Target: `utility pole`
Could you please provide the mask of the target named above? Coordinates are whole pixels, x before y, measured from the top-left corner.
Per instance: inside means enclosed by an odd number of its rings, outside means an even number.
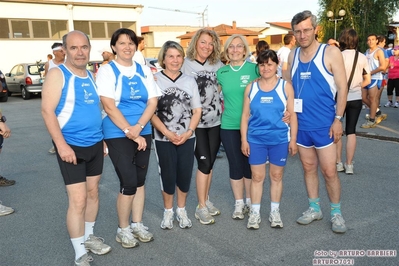
[[[154,7],[150,7],[150,6],[147,8],[157,9],[162,10],[175,12],[188,13],[200,15],[202,19],[202,26],[205,27],[205,16],[207,21],[207,26],[209,26],[208,21],[208,4],[205,9],[201,12],[185,11],[186,10],[172,9],[166,8]]]

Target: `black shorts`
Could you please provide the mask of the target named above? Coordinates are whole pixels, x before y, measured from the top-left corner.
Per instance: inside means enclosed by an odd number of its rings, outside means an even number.
[[[86,147],[82,147],[71,145],[69,146],[74,150],[77,161],[77,165],[63,161],[60,157],[58,153],[56,145],[53,144],[56,150],[56,154],[61,173],[64,179],[65,185],[69,185],[84,182],[86,182],[86,177],[93,176],[97,176],[102,174],[104,159],[103,141],[101,141],[92,146]]]
[[[1,134],[0,136],[0,151],[2,149],[3,145],[4,138]]]
[[[109,150],[109,155],[114,167],[120,182],[120,193],[126,195],[135,195],[137,188],[144,186],[147,173],[151,147],[151,134],[142,136],[146,139],[147,146],[146,150],[137,151],[138,144],[130,139],[123,137],[124,138],[105,139]]]
[[[251,174],[250,165],[247,157],[242,153],[241,148],[241,135],[240,130],[231,130],[221,129],[221,138],[229,164],[229,170],[230,178],[234,180],[239,180],[244,177],[250,179],[251,179]]]
[[[196,140],[195,154],[197,161],[198,166],[198,170],[205,174],[209,174],[213,167],[220,145],[220,125],[210,128],[198,128],[195,130]]]
[[[160,170],[161,182],[161,190],[172,196],[175,192],[176,185],[182,192],[186,193],[189,191],[192,175],[194,159],[194,149],[195,137],[187,140],[184,144],[177,146],[170,142],[162,141],[155,141],[156,152]]]

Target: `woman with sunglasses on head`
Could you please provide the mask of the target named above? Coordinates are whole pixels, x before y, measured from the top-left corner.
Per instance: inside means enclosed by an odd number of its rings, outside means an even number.
[[[116,59],[99,69],[96,81],[101,101],[104,108],[103,129],[104,137],[109,150],[109,154],[120,182],[120,189],[117,199],[118,226],[116,240],[125,248],[132,248],[138,246],[137,238],[142,242],[148,242],[153,240],[153,236],[142,223],[142,217],[144,208],[145,192],[144,186],[147,172],[151,146],[151,126],[149,122],[156,109],[157,103],[157,98],[161,93],[149,68],[132,61],[138,42],[135,32],[126,28],[120,28],[112,35],[110,44]],[[133,222],[128,222],[131,214]]]
[[[158,62],[164,70],[160,72],[156,73],[156,81],[162,92],[162,96],[159,97],[156,113],[152,117],[151,121],[155,129],[154,132],[155,146],[160,172],[162,193],[164,205],[164,212],[161,224],[161,229],[172,229],[174,218],[173,205],[175,191],[177,190],[177,198],[176,219],[178,220],[180,228],[191,228],[192,223],[188,216],[185,208],[187,195],[190,187],[194,160],[195,130],[201,117],[201,103],[197,85],[194,78],[184,74],[180,70],[184,60],[185,53],[181,45],[173,41],[167,41],[162,47],[159,53]]]

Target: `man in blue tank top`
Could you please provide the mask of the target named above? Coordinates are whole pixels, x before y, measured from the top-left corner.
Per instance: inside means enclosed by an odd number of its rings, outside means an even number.
[[[317,24],[316,17],[309,11],[304,11],[295,15],[291,21],[291,25],[299,47],[291,52],[288,59],[288,69],[282,73],[285,80],[292,81],[295,95],[294,109],[297,114],[298,122],[298,132],[297,139],[298,149],[304,172],[304,178],[308,193],[309,209],[296,221],[300,224],[308,224],[315,220],[324,218],[320,209],[318,171],[319,164],[324,177],[328,194],[330,199],[332,230],[337,233],[343,233],[347,230],[340,209],[340,202],[341,186],[336,167],[336,143],[341,138],[343,130],[341,121],[346,104],[347,94],[347,85],[345,69],[341,52],[337,47],[319,43],[315,38]],[[337,92],[337,103],[334,99]]]
[[[103,243],[104,239],[94,236],[93,230],[99,207],[98,188],[103,166],[103,158],[107,151],[103,144],[102,121],[99,98],[93,77],[90,72],[85,69],[89,60],[90,48],[90,41],[85,33],[78,31],[72,31],[63,37],[63,49],[67,56],[66,62],[50,70],[43,85],[42,96],[42,113],[45,123],[53,141],[59,166],[65,183],[69,201],[67,216],[67,227],[75,253],[75,265],[89,265],[93,259],[86,251],[101,255],[109,252],[111,247]]]

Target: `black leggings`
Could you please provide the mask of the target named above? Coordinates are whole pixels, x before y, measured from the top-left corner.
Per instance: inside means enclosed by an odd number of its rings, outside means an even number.
[[[195,156],[197,160],[198,170],[205,174],[209,174],[213,167],[216,157],[218,151],[220,146],[220,125],[210,128],[197,128],[195,131],[196,139]]]
[[[387,90],[387,94],[388,96],[392,96],[393,94],[394,89],[395,91],[395,96],[398,97],[399,97],[399,78],[397,79],[388,79]]]
[[[345,121],[346,125],[345,126],[345,133],[346,135],[355,134],[356,132],[356,127],[359,116],[362,109],[362,100],[355,100],[351,101],[348,101],[346,105],[345,114],[346,116]]]

